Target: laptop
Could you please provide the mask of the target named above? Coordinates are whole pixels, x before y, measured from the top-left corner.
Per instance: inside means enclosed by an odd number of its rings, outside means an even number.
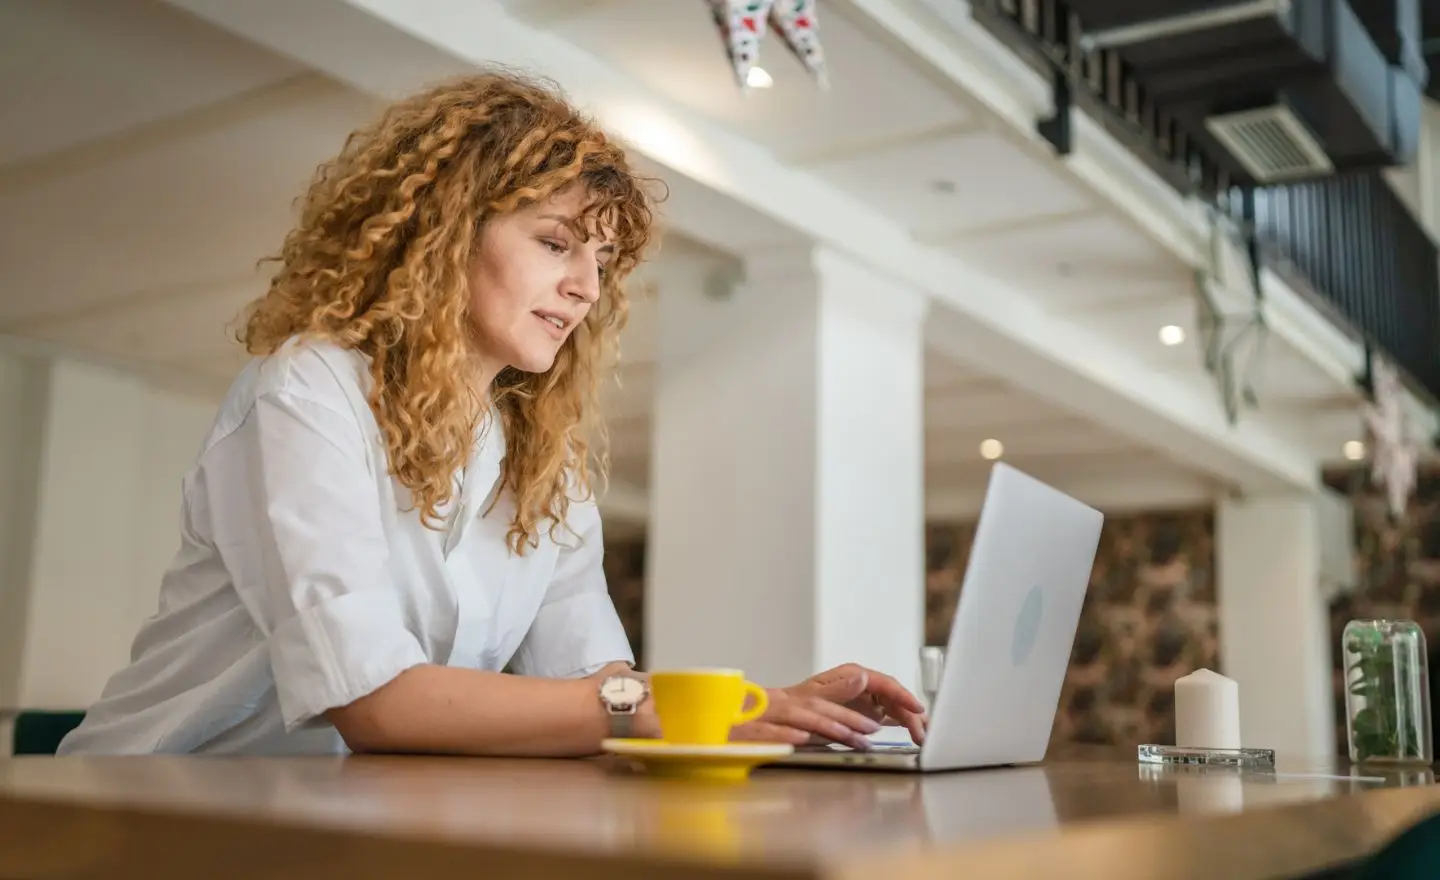
[[[922,772],[1037,763],[1045,757],[1103,522],[1102,513],[1003,462],[992,468],[949,638],[944,665],[931,709],[929,728],[924,746],[877,744],[865,752],[838,745],[802,747],[776,765]]]

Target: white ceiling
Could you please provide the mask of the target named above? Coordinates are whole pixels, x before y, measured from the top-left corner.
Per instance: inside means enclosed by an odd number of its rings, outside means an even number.
[[[312,172],[375,109],[371,99],[150,0],[52,0],[46,3],[0,4],[0,210],[0,332],[203,379],[220,389],[240,362],[229,322],[264,286],[255,261],[279,248],[296,197]],[[761,60],[774,75],[775,88],[740,96],[702,3],[648,0],[508,0],[508,8],[590,50],[905,224],[922,240],[951,249],[989,272],[1045,292],[1049,308],[1086,317],[1108,342],[1143,352],[1155,370],[1200,371],[1190,271],[1063,172],[1057,163],[978,121],[962,98],[915,71],[900,55],[835,14],[822,20],[833,88],[820,93],[778,41],[768,41]],[[1145,472],[1190,478],[1195,475],[1076,413],[1062,411],[933,354],[927,360],[927,468],[932,490],[970,483],[984,470],[977,444],[991,436],[1004,440],[1008,458],[1050,479]],[[626,339],[624,389],[611,394],[617,475],[639,487],[645,484],[656,325],[654,302],[638,295]],[[1335,450],[1356,431],[1352,398],[1308,361],[1276,344],[1267,356],[1262,399],[1306,417],[1302,428],[1317,449]],[[736,260],[673,236],[640,280],[652,297]],[[1190,341],[1174,349],[1159,345],[1156,329],[1167,322],[1190,328]]]
[[[0,149],[0,166],[40,157],[211,105],[303,71],[292,64],[256,49],[241,40],[157,5],[116,0],[46,0],[0,4],[0,117],[7,121]]]
[[[523,20],[544,26],[576,45],[610,61],[679,103],[694,107],[789,160],[861,150],[899,131],[907,135],[961,125],[970,117],[965,103],[938,85],[916,76],[898,56],[842,20],[825,17],[824,46],[830,62],[831,93],[817,96],[802,67],[777,40],[766,41],[761,60],[774,73],[775,85],[761,96],[739,94],[705,5],[697,0],[502,0],[502,6]],[[867,107],[866,116],[858,120],[853,112],[856,102]]]
[[[961,125],[878,142],[870,150],[841,153],[804,162],[828,181],[842,187],[913,230],[920,238],[944,246],[987,231],[996,232],[1037,222],[1038,218],[1094,217],[1095,201],[1066,180],[1056,165],[1014,161],[1015,146],[981,128]],[[1004,169],[1002,174],[975,173],[983,169]]]

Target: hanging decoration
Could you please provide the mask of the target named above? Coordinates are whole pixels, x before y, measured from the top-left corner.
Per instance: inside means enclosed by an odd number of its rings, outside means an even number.
[[[1234,226],[1212,208],[1209,213],[1210,235],[1208,258],[1194,273],[1197,312],[1196,321],[1199,332],[1204,366],[1215,381],[1228,423],[1237,424],[1242,411],[1258,407],[1257,380],[1266,358],[1266,344],[1269,334],[1262,307],[1257,278],[1246,252],[1240,247]],[[1245,306],[1239,311],[1227,311],[1222,306],[1219,291],[1239,289]]]
[[[1378,356],[1371,354],[1370,373],[1373,402],[1364,405],[1363,416],[1370,436],[1372,481],[1384,490],[1391,515],[1396,518],[1403,517],[1416,484],[1420,448],[1414,438],[1404,409],[1403,392],[1399,377],[1394,368]]]
[[[801,62],[822,89],[829,87],[824,54],[819,38],[816,16],[816,0],[777,0],[772,13],[772,25],[781,35],[792,52]]]
[[[816,14],[816,0],[707,0],[715,25],[721,36],[739,88],[745,94],[750,88],[750,72],[758,62],[761,43],[768,27],[773,27],[822,88],[829,88],[825,60],[818,33]]]
[[[742,93],[749,90],[748,80],[750,72],[758,60],[760,43],[763,38],[774,0],[708,0],[714,22],[721,35],[737,81]]]

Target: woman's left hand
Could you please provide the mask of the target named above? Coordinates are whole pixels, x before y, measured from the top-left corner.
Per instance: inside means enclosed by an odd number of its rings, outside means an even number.
[[[760,718],[732,730],[732,740],[784,741],[799,744],[813,740],[832,741],[858,748],[868,747],[867,736],[886,724],[904,726],[917,744],[923,743],[928,722],[922,703],[892,677],[853,663],[839,666],[818,674],[797,685],[767,691],[770,698],[768,709]]]

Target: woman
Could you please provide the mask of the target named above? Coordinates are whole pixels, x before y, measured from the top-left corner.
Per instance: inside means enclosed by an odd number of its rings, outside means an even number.
[[[312,753],[378,751],[547,755],[592,754],[620,724],[635,736],[659,734],[646,701],[633,713],[612,698],[640,681],[603,577],[601,526],[592,493],[597,388],[627,314],[623,282],[640,260],[652,233],[651,199],[620,148],[545,86],[489,73],[445,84],[390,107],[372,127],[356,133],[313,180],[268,292],[253,304],[241,338],[255,358],[235,380],[183,488],[182,546],[162,585],[158,613],[140,629],[129,666],[115,675],[61,753]],[[802,742],[814,736],[858,745],[886,714],[924,735],[919,701],[888,677],[849,665],[773,694],[767,715],[735,731],[736,738]]]

